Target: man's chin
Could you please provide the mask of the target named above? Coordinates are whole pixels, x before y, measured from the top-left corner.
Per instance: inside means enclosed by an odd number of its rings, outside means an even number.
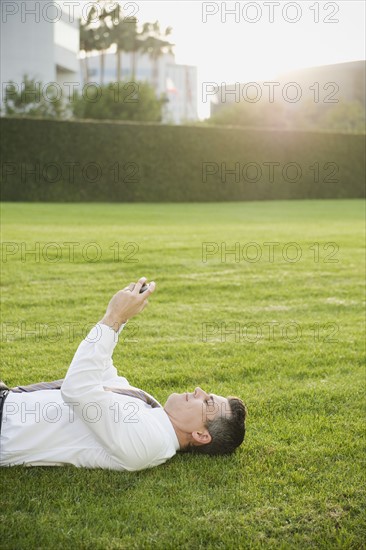
[[[173,393],[169,395],[165,403],[164,408],[169,407],[169,405],[173,405],[176,400],[180,398],[182,394],[177,393]]]

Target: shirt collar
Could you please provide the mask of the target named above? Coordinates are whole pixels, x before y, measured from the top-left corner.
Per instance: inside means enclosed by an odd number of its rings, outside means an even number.
[[[162,406],[161,408],[155,408],[151,410],[155,413],[160,413],[157,416],[160,422],[169,434],[173,445],[175,450],[176,451],[180,450],[180,446],[176,433],[167,413],[165,411]]]

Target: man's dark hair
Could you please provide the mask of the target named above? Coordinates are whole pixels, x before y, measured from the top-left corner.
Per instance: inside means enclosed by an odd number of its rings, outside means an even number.
[[[190,444],[185,450],[188,452],[195,454],[218,455],[230,454],[243,442],[245,435],[245,423],[247,410],[243,402],[240,398],[229,396],[228,401],[231,412],[230,416],[226,415],[220,416],[213,420],[208,420],[205,425],[210,434],[212,439],[210,443],[202,445],[194,445]]]

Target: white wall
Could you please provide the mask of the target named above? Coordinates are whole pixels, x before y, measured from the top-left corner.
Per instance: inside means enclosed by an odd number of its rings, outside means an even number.
[[[27,73],[30,77],[34,77],[38,80],[44,82],[56,81],[56,68],[54,60],[53,38],[54,34],[53,24],[51,24],[41,17],[37,21],[35,16],[28,14],[23,18],[20,10],[18,13],[6,18],[2,17],[0,25],[0,76],[3,89],[3,84],[11,80],[19,84],[23,81],[24,74]],[[27,7],[35,3],[27,1]]]

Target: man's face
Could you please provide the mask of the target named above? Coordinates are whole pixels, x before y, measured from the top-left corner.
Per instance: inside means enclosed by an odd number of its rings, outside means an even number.
[[[174,424],[181,430],[186,433],[190,433],[203,430],[207,421],[212,420],[221,416],[228,416],[232,413],[227,399],[221,396],[207,393],[198,387],[191,393],[184,393],[180,394],[174,393],[169,396],[164,408],[170,418],[174,420]]]

